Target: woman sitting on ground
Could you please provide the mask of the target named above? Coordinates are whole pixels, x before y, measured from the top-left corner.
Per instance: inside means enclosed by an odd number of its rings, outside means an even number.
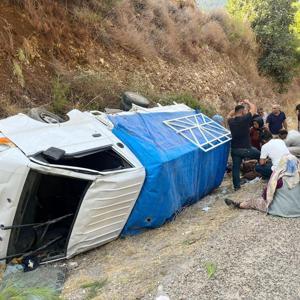
[[[279,164],[274,171],[262,196],[247,200],[240,203],[231,200],[227,198],[225,199],[225,203],[229,206],[242,209],[255,209],[270,214],[285,217],[300,217],[300,164],[296,157],[290,154],[282,157]]]
[[[260,117],[255,117],[253,120],[253,125],[250,130],[250,135],[251,145],[256,148],[256,149],[261,150],[261,146],[262,140],[261,138],[263,130],[264,122],[262,118]]]

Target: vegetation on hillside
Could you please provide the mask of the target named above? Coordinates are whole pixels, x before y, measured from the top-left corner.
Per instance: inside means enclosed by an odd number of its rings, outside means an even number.
[[[184,85],[175,87],[171,83],[167,88],[153,85],[146,71],[135,73],[135,66],[128,64],[125,78],[118,77],[119,70],[113,70],[109,60],[110,53],[117,53],[114,59],[135,61],[136,66],[145,65],[149,62],[157,62],[158,74],[161,61],[174,67],[181,64],[206,64],[205,59],[213,60],[217,57],[227,61],[228,65],[234,66],[233,74],[243,74],[249,79],[252,73],[254,80],[259,81],[254,62],[258,55],[258,50],[254,35],[249,25],[241,20],[232,17],[224,11],[214,11],[206,13],[196,8],[194,1],[166,0],[162,1],[150,0],[39,0],[6,0],[5,3],[10,3],[7,13],[0,21],[0,43],[4,46],[0,50],[0,60],[5,60],[6,69],[0,70],[0,76],[8,78],[6,87],[9,101],[0,97],[0,112],[2,116],[9,114],[22,103],[22,107],[30,107],[42,104],[49,104],[54,111],[59,113],[74,107],[85,109],[102,109],[109,104],[112,108],[117,106],[122,92],[129,90],[141,93],[154,102],[172,98],[176,93],[186,99],[190,97],[199,101],[200,95],[195,93],[195,89],[188,88]],[[230,91],[229,97],[236,98],[238,93]],[[234,87],[236,82],[230,82]]]
[[[282,88],[293,79],[299,60],[299,56],[297,53],[299,45],[300,20],[299,3],[295,0],[229,0],[227,7],[228,11],[234,16],[239,19],[247,19],[250,23],[256,35],[257,40],[261,48],[260,57],[258,61],[258,66],[262,73],[269,75],[275,79],[279,83]]]
[[[176,62],[184,57],[188,57],[193,60],[198,60],[202,47],[206,45],[211,46],[220,52],[234,51],[238,47],[245,43],[250,46],[251,51],[253,48],[254,40],[247,30],[239,30],[232,19],[224,13],[222,20],[220,14],[217,19],[214,14],[207,14],[196,8],[189,2],[178,1],[178,3],[169,0],[163,1],[145,0],[125,0],[121,1],[115,0],[111,1],[107,11],[105,13],[103,7],[103,1],[96,0],[83,2],[73,10],[74,16],[80,23],[84,24],[92,30],[94,38],[105,44],[109,47],[114,46],[120,46],[127,51],[131,52],[140,57],[145,57],[158,56],[164,59],[172,62]],[[231,39],[234,34],[235,38]]]
[[[162,1],[146,0],[74,0],[64,1],[64,6],[58,1],[43,0],[39,1],[31,0],[9,0],[12,4],[19,5],[24,10],[32,27],[32,31],[46,36],[49,48],[54,56],[62,55],[65,50],[62,43],[73,32],[78,38],[77,42],[85,42],[87,37],[107,47],[114,47],[119,46],[141,58],[145,57],[158,56],[168,61],[175,62],[186,56],[193,60],[197,60],[201,54],[201,48],[209,45],[219,52],[231,52],[244,45],[246,50],[253,50],[256,45],[251,31],[246,28],[240,29],[240,24],[236,24],[236,21],[224,13],[220,14],[214,12],[207,14],[196,8],[187,1],[176,1],[168,0]],[[9,37],[3,35],[0,40],[11,46],[11,51],[15,56],[15,51],[21,51],[26,57],[32,55],[27,47],[17,50],[12,43],[7,43]]]

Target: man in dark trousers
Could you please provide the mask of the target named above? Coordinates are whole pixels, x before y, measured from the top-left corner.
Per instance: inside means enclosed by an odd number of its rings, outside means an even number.
[[[278,136],[280,130],[283,129],[287,130],[287,125],[285,113],[280,110],[280,106],[278,104],[274,104],[272,107],[272,113],[267,117],[266,124],[267,129],[274,135],[272,136]]]
[[[241,104],[236,106],[234,110],[229,113],[228,117],[228,124],[232,135],[231,148],[232,164],[233,162],[232,171],[232,176],[234,189],[236,190],[240,189],[241,182],[240,179],[240,168],[243,158],[255,159],[259,160],[260,156],[260,151],[255,148],[251,146],[250,137],[250,129],[252,122],[253,115],[257,114],[257,109],[255,105],[248,100],[243,100]],[[249,105],[249,112],[246,112],[245,105]]]

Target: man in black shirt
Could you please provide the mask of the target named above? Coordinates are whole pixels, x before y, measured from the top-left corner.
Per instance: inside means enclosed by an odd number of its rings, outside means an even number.
[[[234,188],[236,190],[240,189],[240,168],[243,158],[256,159],[260,159],[260,151],[255,148],[251,146],[250,137],[250,129],[252,122],[253,115],[256,114],[257,109],[255,105],[248,100],[244,100],[243,103],[249,106],[249,112],[247,113],[244,105],[237,105],[234,111],[230,112],[228,116],[228,124],[232,135],[231,148],[232,164],[233,162],[232,172],[232,176]]]

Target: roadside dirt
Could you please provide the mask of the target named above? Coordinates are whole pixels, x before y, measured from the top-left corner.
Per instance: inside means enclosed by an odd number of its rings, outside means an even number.
[[[198,203],[188,208],[172,222],[158,229],[149,231],[137,236],[117,240],[105,246],[74,258],[70,264],[76,267],[70,271],[64,289],[63,296],[67,299],[89,299],[89,290],[81,287],[87,283],[104,282],[103,287],[96,291],[95,299],[135,300],[140,299],[148,300],[155,299],[158,286],[162,285],[165,292],[169,295],[171,300],[187,299],[298,299],[300,295],[299,283],[300,271],[298,250],[299,242],[299,219],[290,219],[268,216],[257,211],[229,209],[224,203],[225,196],[240,201],[247,198],[260,195],[264,185],[261,181],[244,185],[240,191],[232,193],[230,178],[226,177],[221,187]],[[208,264],[213,265],[215,269],[209,278]],[[202,209],[209,207],[208,212]]]
[[[76,268],[70,271],[64,290],[63,295],[66,299],[85,299],[87,294],[86,290],[79,287],[87,283],[106,280],[106,284],[99,292],[97,299],[141,299],[148,294],[150,299],[159,284],[164,278],[176,273],[193,259],[198,251],[204,248],[210,238],[218,234],[222,227],[238,216],[238,211],[228,209],[224,203],[223,198],[232,194],[230,178],[226,178],[221,187],[198,203],[185,209],[174,221],[158,229],[148,231],[139,235],[117,240],[100,248],[74,258],[71,263],[76,262]],[[248,184],[243,190],[231,196],[235,199],[249,197],[261,189],[261,184],[255,185]],[[207,212],[202,208],[209,208]]]

